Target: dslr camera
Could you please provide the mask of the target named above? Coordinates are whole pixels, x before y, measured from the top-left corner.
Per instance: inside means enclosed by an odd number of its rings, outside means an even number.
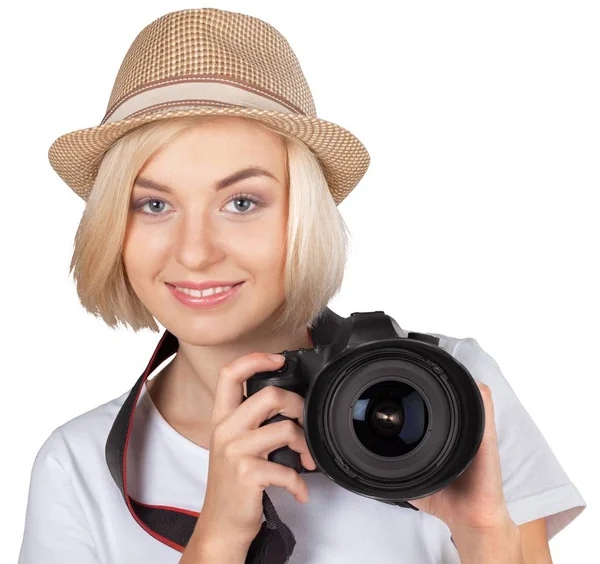
[[[301,466],[300,455],[286,446],[269,453],[269,460],[294,468],[299,473],[321,472],[339,485],[355,493],[387,503],[417,509],[407,501],[436,493],[455,479],[469,466],[481,443],[485,420],[484,404],[475,381],[464,365],[439,346],[439,338],[433,335],[404,331],[393,318],[381,311],[353,313],[344,319],[325,307],[311,331],[313,348],[282,352],[286,360],[280,370],[256,373],[247,380],[247,398],[267,386],[275,386],[298,393],[304,398],[304,431],[308,446],[317,468],[310,471]],[[288,418],[279,414],[261,423],[265,425]]]

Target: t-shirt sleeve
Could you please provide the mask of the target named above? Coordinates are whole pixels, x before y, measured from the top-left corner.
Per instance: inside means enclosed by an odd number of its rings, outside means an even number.
[[[55,430],[43,444],[34,461],[31,475],[23,536],[19,557],[18,564],[98,564],[93,541],[83,509],[70,480],[56,455],[54,448],[57,433]]]
[[[494,406],[495,419],[505,498],[511,519],[518,525],[543,517],[546,521],[548,541],[580,515],[587,505],[584,499],[567,475],[539,429],[516,395],[494,359],[484,351],[475,338],[466,338],[459,341],[452,355],[463,364],[475,379],[490,387]]]

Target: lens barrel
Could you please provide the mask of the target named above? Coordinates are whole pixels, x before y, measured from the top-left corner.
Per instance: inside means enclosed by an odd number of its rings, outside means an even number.
[[[416,499],[440,490],[464,471],[477,452],[483,435],[484,421],[483,401],[473,378],[463,365],[440,347],[410,339],[396,339],[361,345],[336,358],[319,373],[305,399],[305,430],[309,447],[322,471],[331,479],[346,488],[359,494],[389,502]]]

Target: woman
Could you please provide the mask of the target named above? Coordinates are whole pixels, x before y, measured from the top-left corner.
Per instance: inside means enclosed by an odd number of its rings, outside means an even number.
[[[102,563],[129,562],[183,563],[255,561],[253,541],[261,529],[264,490],[299,541],[289,562],[323,563],[376,561],[417,563],[498,562],[550,562],[548,541],[584,510],[585,503],[496,365],[475,340],[438,335],[441,346],[466,366],[478,383],[485,405],[486,421],[483,442],[469,469],[442,491],[410,502],[420,511],[385,504],[344,490],[320,473],[301,474],[266,459],[277,447],[288,446],[300,454],[305,469],[316,468],[302,431],[303,398],[297,394],[269,386],[242,402],[245,381],[255,373],[280,369],[283,357],[269,354],[314,346],[315,322],[341,286],[346,255],[346,229],[336,206],[354,189],[370,163],[367,151],[349,131],[316,117],[313,100],[295,55],[281,34],[259,18],[208,8],[170,13],[149,24],[135,39],[120,68],[102,125],[61,136],[48,153],[55,171],[87,204],[77,234],[72,267],[82,305],[114,328],[119,323],[159,331],[155,318],[167,329],[136,388],[58,427],[41,448],[33,467],[20,562]],[[121,453],[110,440],[123,414],[131,418]],[[173,510],[193,518],[189,537],[177,537]],[[298,421],[298,425],[283,421],[260,427],[261,422],[279,413]],[[163,535],[148,511],[164,511]]]

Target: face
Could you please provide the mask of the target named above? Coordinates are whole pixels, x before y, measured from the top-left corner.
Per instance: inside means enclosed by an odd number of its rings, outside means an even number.
[[[221,115],[214,121],[203,123],[183,133],[152,156],[141,169],[133,187],[123,257],[124,267],[134,291],[156,319],[180,339],[189,343],[207,345],[233,341],[270,324],[273,315],[284,300],[283,273],[288,204],[287,165],[285,143],[280,137],[242,118]],[[209,280],[244,282],[232,297],[216,307],[202,308],[183,304],[174,295],[170,283],[181,281],[200,283]],[[247,167],[260,167],[272,175],[251,176],[219,187],[221,181]],[[144,179],[167,188],[161,189],[144,184]]]

